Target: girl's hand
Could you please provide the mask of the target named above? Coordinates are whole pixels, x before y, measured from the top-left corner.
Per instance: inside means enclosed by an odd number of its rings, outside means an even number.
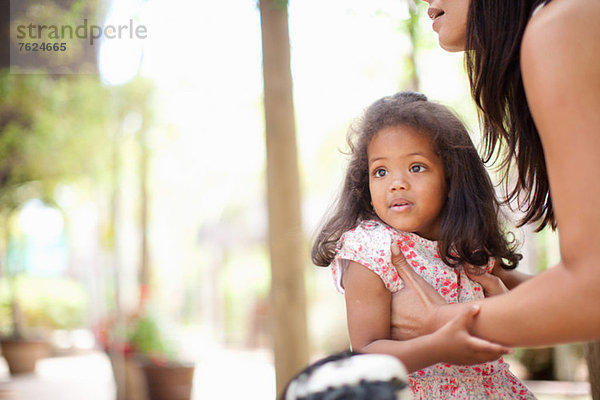
[[[393,243],[391,247],[392,255],[392,262],[405,285],[403,289],[393,294],[392,299],[391,322],[391,335],[393,339],[400,340],[405,340],[431,333],[437,330],[436,320],[436,314],[442,305],[446,305],[445,301],[441,295],[410,267],[400,250],[397,244]]]
[[[464,267],[465,272],[470,279],[480,284],[484,290],[485,297],[490,297],[501,294],[507,293],[509,290],[504,283],[500,278],[483,270],[482,268],[466,264]]]
[[[512,349],[471,335],[468,330],[470,325],[480,311],[480,305],[473,305],[463,310],[455,317],[431,335],[433,342],[434,351],[438,351],[443,361],[451,364],[466,365],[477,364],[495,360],[503,355],[512,353]]]

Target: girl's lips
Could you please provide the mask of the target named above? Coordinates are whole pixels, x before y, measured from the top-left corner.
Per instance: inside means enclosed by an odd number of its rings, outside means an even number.
[[[392,206],[390,207],[390,211],[399,213],[404,212],[410,209],[413,206],[410,204],[402,204],[404,205]]]
[[[394,200],[390,205],[390,209],[394,211],[403,211],[411,207],[412,203],[408,201],[404,200]]]

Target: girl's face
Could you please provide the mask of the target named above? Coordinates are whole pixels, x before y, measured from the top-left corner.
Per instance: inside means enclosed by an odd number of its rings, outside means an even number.
[[[428,15],[433,21],[432,27],[434,31],[438,33],[438,40],[441,48],[452,52],[463,51],[465,47],[467,17],[470,0],[422,0],[429,4]]]
[[[442,159],[435,153],[429,138],[409,126],[402,125],[383,128],[374,135],[368,146],[369,187],[374,210],[381,220],[396,229],[416,233],[429,240],[437,240],[443,209],[447,196],[447,190]]]

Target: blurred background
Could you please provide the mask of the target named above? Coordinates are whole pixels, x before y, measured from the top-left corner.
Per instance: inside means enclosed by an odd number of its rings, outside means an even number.
[[[2,353],[0,398],[31,399],[145,399],[154,395],[144,381],[167,382],[156,376],[158,367],[183,368],[182,375],[170,375],[180,389],[189,389],[193,398],[273,399],[293,374],[308,362],[348,347],[343,296],[335,291],[329,269],[315,267],[310,260],[310,247],[319,223],[338,192],[346,164],[345,135],[352,122],[372,101],[400,90],[417,90],[457,111],[478,141],[478,126],[460,54],[448,54],[438,47],[423,5],[407,0],[264,1],[261,8],[256,0],[203,1],[163,0],[85,0],[3,1],[2,42],[4,50],[0,78],[0,328]],[[542,398],[591,398],[582,345],[567,345],[546,349],[518,349],[510,363]],[[514,231],[524,251],[523,272],[540,272],[560,259],[555,234],[522,229]],[[39,25],[78,27],[85,23],[86,39],[35,31]],[[109,29],[92,44],[92,26],[130,26],[117,39]],[[66,52],[26,50],[35,42],[66,43]],[[13,36],[19,26],[24,27],[24,38]]]

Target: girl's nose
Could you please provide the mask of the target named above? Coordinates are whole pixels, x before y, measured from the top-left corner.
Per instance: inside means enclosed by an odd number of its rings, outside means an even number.
[[[402,190],[406,190],[410,187],[407,181],[404,177],[395,177],[392,181],[390,185],[389,190],[393,192],[393,191]]]

